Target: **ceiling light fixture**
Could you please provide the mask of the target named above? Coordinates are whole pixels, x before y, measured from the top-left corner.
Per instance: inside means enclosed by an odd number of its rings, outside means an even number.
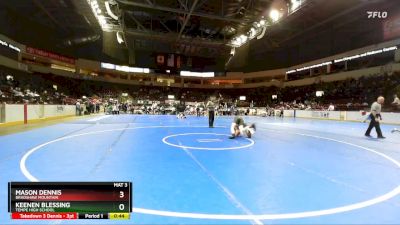
[[[276,22],[280,19],[281,15],[279,11],[275,9],[272,9],[269,14],[270,19],[274,22]]]
[[[125,42],[122,34],[119,30],[116,34],[117,40],[118,43],[121,44]]]
[[[100,7],[97,0],[87,0],[88,3],[91,7],[93,13],[101,27],[103,31],[106,31],[109,27],[110,29],[110,24],[107,23],[107,19],[105,18],[109,18],[104,15],[103,12]]]
[[[115,14],[112,12],[111,8],[110,3],[109,1],[105,1],[105,5],[106,9],[108,15],[115,20],[118,20],[119,17]]]

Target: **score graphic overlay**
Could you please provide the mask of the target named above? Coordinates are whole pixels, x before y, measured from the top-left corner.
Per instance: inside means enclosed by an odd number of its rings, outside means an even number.
[[[130,219],[130,215],[132,207],[132,182],[8,182],[8,211],[11,215],[11,219]]]

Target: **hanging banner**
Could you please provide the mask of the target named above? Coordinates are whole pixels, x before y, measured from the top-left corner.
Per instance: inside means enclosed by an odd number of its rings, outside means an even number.
[[[75,64],[75,59],[64,56],[50,52],[44,50],[38,49],[31,47],[27,47],[26,50],[27,53],[43,57],[59,61],[64,62],[70,64]]]
[[[169,67],[174,67],[175,65],[174,59],[174,57],[175,59],[174,54],[168,54],[167,65]]]

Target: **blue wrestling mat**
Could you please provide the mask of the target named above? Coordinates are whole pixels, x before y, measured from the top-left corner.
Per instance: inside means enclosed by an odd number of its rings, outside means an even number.
[[[216,117],[215,128],[208,128],[208,119],[204,117],[190,117],[178,120],[175,116],[111,115],[83,119],[0,137],[0,200],[0,224],[112,224],[116,221],[103,220],[45,221],[12,221],[7,211],[7,182],[12,181],[131,181],[133,185],[133,212],[130,220],[117,222],[123,224],[400,224],[400,137],[398,133],[389,133],[393,126],[383,125],[382,130],[387,139],[381,140],[362,136],[368,124],[317,120],[244,117],[245,121],[257,123],[257,130],[252,139],[241,137],[232,140],[228,138],[233,117]]]

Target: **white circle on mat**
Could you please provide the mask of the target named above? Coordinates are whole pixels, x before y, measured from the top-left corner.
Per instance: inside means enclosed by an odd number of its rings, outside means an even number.
[[[246,138],[243,140],[246,140],[247,144],[238,146],[228,147],[207,147],[187,146],[179,144],[175,144],[168,141],[169,137],[170,138],[181,136],[189,136],[193,135],[197,136],[198,139],[199,135],[207,135],[222,136],[228,140],[230,140],[227,138],[231,136],[226,134],[208,133],[184,133],[180,134],[176,134],[167,136],[162,139],[163,142],[168,145],[179,148],[186,149],[199,150],[212,151],[233,150],[241,149],[250,147],[254,145],[254,141],[251,139]]]

